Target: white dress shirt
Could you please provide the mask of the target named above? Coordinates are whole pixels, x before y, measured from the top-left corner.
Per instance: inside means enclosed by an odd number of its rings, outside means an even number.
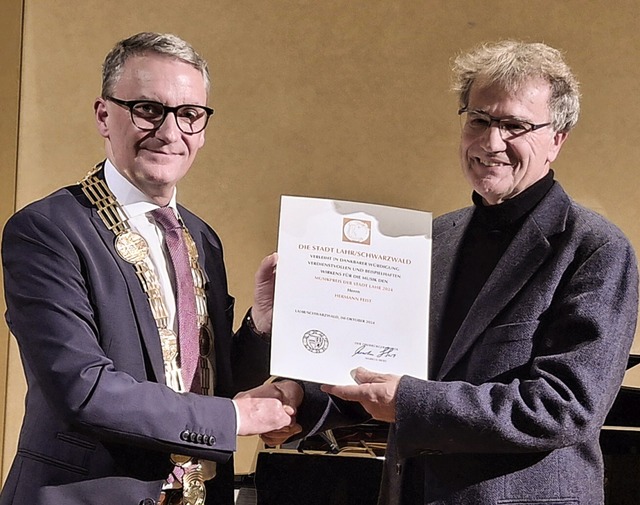
[[[136,187],[118,171],[108,158],[104,165],[104,173],[106,183],[123,210],[133,231],[139,233],[147,242],[149,246],[149,256],[146,260],[152,270],[156,272],[160,286],[161,294],[167,310],[168,318],[167,327],[172,329],[178,336],[178,322],[176,316],[176,304],[173,268],[168,253],[164,247],[164,233],[149,213],[160,207]],[[168,204],[179,217],[176,202],[176,188]],[[234,400],[233,403],[236,413],[236,431],[240,425],[239,411]]]

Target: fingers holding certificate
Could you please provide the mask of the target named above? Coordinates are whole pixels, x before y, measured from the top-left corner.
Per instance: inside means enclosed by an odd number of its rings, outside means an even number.
[[[362,368],[356,368],[351,374],[357,384],[342,386],[321,386],[321,390],[345,400],[359,402],[372,417],[377,420],[392,423],[396,421],[396,395],[401,376],[390,374],[381,374]]]
[[[427,378],[428,319],[431,260],[431,213],[355,202],[324,199],[282,196],[278,241],[278,262],[273,313],[271,374],[332,385],[354,384],[350,371],[359,366],[382,373]]]

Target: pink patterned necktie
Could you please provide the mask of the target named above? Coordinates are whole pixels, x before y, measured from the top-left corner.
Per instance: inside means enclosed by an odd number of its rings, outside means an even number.
[[[193,280],[187,247],[183,234],[183,229],[171,207],[162,207],[150,212],[156,222],[164,231],[165,241],[174,270],[176,291],[176,313],[178,320],[178,336],[181,372],[185,391],[199,392],[201,387],[197,372],[199,357],[199,329],[197,320],[196,303]]]

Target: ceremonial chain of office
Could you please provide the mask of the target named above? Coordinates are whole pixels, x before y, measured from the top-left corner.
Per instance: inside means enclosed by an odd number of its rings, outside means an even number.
[[[92,204],[96,206],[98,214],[105,225],[115,236],[115,249],[122,259],[133,265],[135,272],[146,295],[160,336],[167,385],[180,392],[184,392],[184,385],[178,363],[178,338],[173,330],[168,327],[168,312],[161,294],[160,285],[157,274],[148,265],[146,260],[149,255],[149,246],[142,236],[131,229],[126,214],[105,182],[95,174],[104,166],[100,162],[79,183],[84,193]],[[200,355],[199,362],[201,394],[206,395],[210,394],[212,368],[207,357],[213,345],[213,338],[209,328],[209,320],[204,289],[205,281],[204,273],[198,262],[198,253],[194,240],[183,224],[182,231],[187,246],[194,287],[198,325],[200,329]],[[194,458],[175,454],[171,456],[173,464],[185,468],[184,493],[199,495],[204,489],[200,474],[200,466]],[[202,503],[205,496],[198,496],[192,503]]]

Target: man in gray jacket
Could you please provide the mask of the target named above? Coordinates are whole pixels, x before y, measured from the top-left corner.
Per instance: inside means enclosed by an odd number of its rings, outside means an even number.
[[[638,275],[635,255],[628,240],[613,224],[572,200],[555,180],[551,166],[579,115],[578,83],[558,51],[545,45],[506,41],[479,47],[457,58],[454,67],[461,117],[460,159],[463,172],[473,190],[473,206],[441,216],[434,221],[430,348],[430,381],[378,373],[357,369],[355,386],[329,386],[283,381],[254,390],[249,395],[275,395],[297,408],[297,425],[262,436],[267,443],[279,443],[302,429],[318,431],[371,417],[391,423],[380,500],[381,504],[555,504],[603,504],[603,461],[598,441],[600,428],[620,386],[636,324],[638,304]]]

